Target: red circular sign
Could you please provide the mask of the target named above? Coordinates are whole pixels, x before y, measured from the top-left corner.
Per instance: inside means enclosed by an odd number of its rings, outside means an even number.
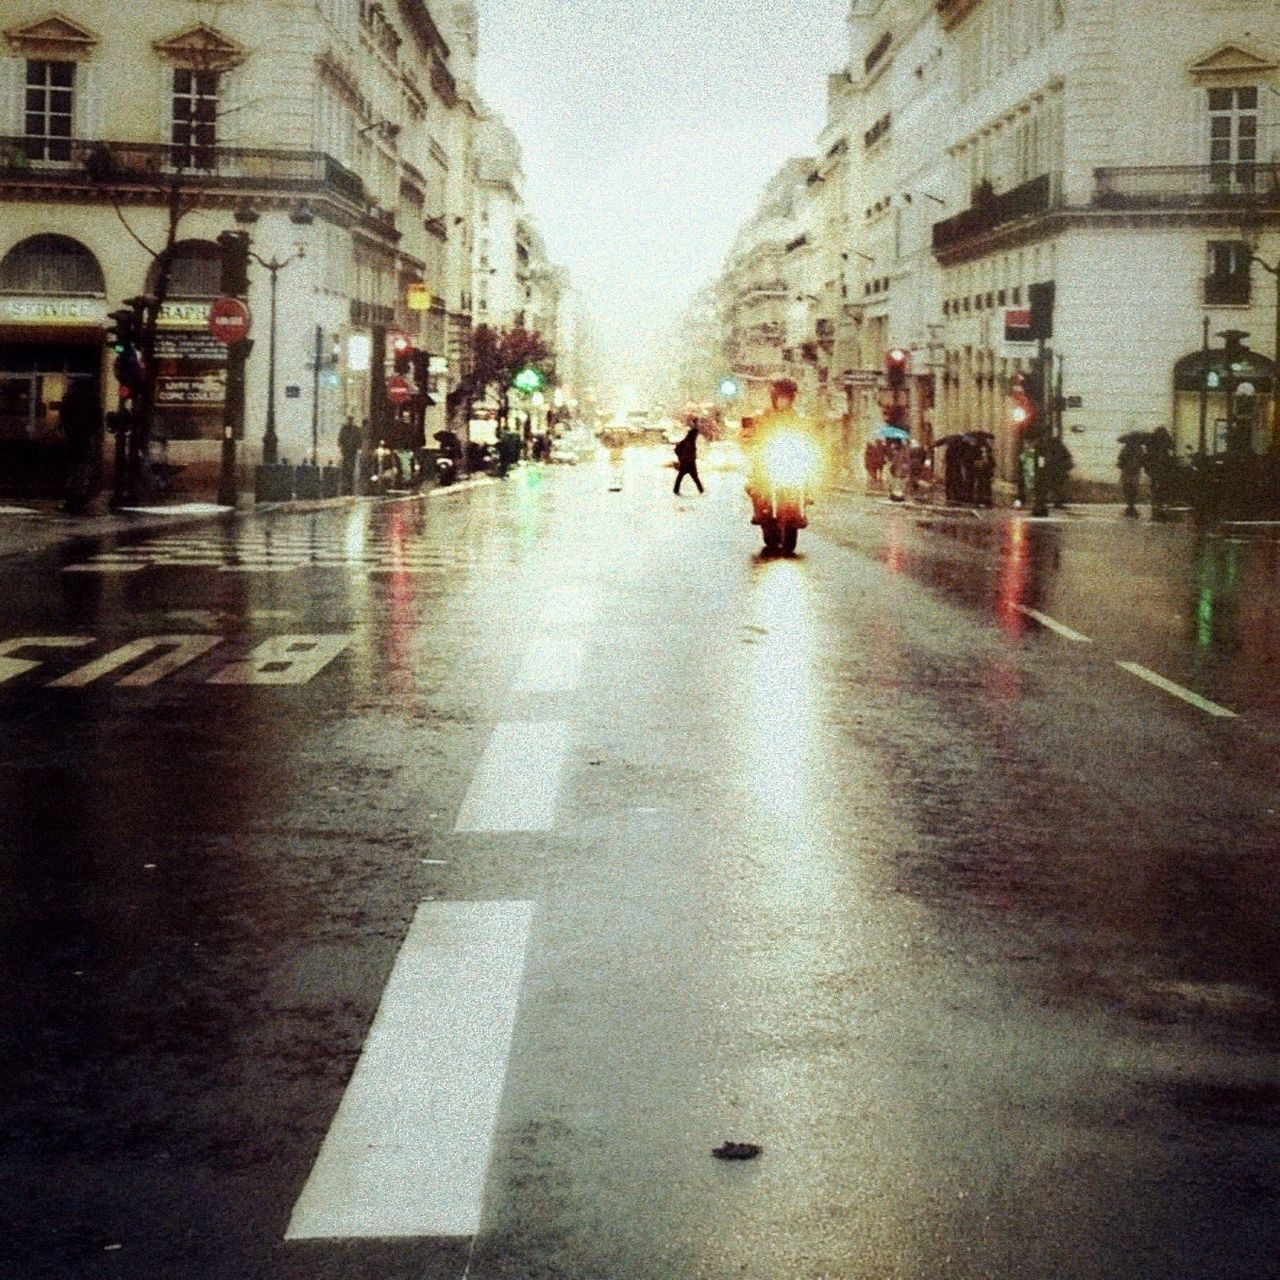
[[[248,335],[251,325],[251,315],[248,306],[238,299],[224,296],[216,299],[210,306],[208,321],[209,329],[217,339],[229,345],[244,339]]]
[[[386,380],[386,394],[388,399],[392,404],[401,405],[406,403],[412,398],[413,392],[407,380],[402,377],[396,376]]]

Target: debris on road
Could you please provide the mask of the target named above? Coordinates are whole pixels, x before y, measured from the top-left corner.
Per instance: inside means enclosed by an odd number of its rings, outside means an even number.
[[[722,1160],[746,1160],[755,1158],[761,1154],[762,1148],[756,1144],[727,1141],[711,1152],[715,1157]]]

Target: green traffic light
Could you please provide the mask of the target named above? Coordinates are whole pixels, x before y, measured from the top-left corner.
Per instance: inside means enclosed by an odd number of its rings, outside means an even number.
[[[542,390],[545,385],[545,378],[541,372],[531,365],[520,370],[515,376],[513,383],[514,388],[526,394],[532,394]]]

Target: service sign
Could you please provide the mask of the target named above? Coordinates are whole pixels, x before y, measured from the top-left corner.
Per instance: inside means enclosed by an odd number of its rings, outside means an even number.
[[[91,298],[59,297],[44,298],[36,297],[8,296],[0,298],[0,324],[61,325],[96,325],[105,326],[108,322],[106,301]]]

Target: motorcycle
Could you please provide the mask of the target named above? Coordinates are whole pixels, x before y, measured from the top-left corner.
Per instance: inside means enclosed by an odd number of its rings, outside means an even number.
[[[807,526],[807,510],[820,465],[819,449],[811,438],[799,431],[779,431],[764,443],[760,463],[763,486],[756,496],[756,510],[766,553],[794,554],[799,530]]]

